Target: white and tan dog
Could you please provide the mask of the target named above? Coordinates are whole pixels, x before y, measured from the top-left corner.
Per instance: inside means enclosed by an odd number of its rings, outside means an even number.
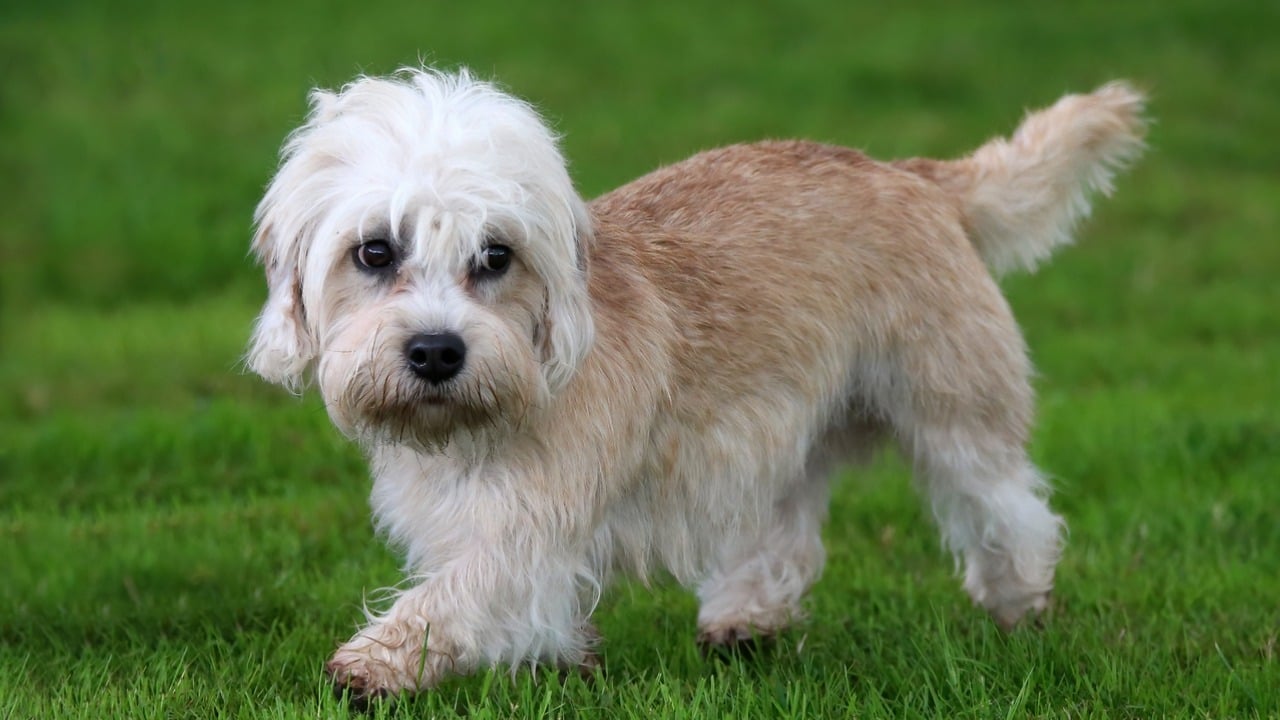
[[[575,192],[553,134],[529,105],[467,75],[408,69],[390,78],[361,78],[336,93],[314,92],[309,120],[285,144],[280,167],[258,209],[254,249],[266,267],[270,294],[256,326],[248,361],[261,376],[296,390],[313,376],[336,426],[365,447],[373,468],[372,506],[379,525],[405,553],[412,584],[336,653],[327,667],[338,683],[365,697],[431,687],[449,675],[496,663],[592,666],[596,639],[589,617],[609,575],[668,573],[699,595],[699,641],[713,646],[776,633],[797,617],[801,598],[824,566],[820,536],[832,468],[889,437],[911,458],[948,547],[964,562],[964,589],[1005,628],[1045,606],[1059,556],[1063,521],[1045,504],[1046,486],[1024,451],[1033,410],[1026,348],[991,272],[1032,267],[1070,239],[1093,191],[1109,192],[1111,175],[1141,150],[1141,94],[1115,83],[1028,116],[1012,138],[992,140],[964,160],[877,162],[852,149],[797,141],[739,145],[702,153],[587,203]]]

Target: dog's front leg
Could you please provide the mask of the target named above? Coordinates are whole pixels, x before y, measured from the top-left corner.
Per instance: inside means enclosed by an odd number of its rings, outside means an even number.
[[[509,534],[503,543],[478,538],[465,555],[423,576],[418,584],[400,593],[388,611],[370,618],[371,622],[337,651],[326,667],[339,690],[349,688],[352,696],[362,700],[431,688],[451,675],[470,673],[481,667],[499,663],[516,664],[546,662],[565,668],[591,668],[596,662],[591,651],[596,637],[586,618],[596,584],[581,554],[566,550],[565,544],[533,537],[527,532]]]

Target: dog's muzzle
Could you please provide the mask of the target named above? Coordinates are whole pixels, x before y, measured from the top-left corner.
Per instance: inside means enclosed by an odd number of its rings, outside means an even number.
[[[464,367],[466,355],[466,345],[460,336],[451,332],[425,333],[412,336],[406,343],[404,351],[408,366],[415,375],[433,384],[440,384],[456,376]]]

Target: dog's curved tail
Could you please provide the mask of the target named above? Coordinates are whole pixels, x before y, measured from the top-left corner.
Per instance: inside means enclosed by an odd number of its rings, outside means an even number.
[[[1065,96],[1049,108],[1029,114],[1011,137],[992,139],[966,158],[952,161],[908,159],[893,164],[936,182],[960,203],[966,231],[987,265],[998,274],[1015,268],[1032,270],[1059,246],[1071,242],[1074,225],[1090,214],[1090,196],[1095,192],[1110,195],[1113,175],[1141,154],[1145,132],[1144,95],[1126,83],[1117,81],[1105,85],[1090,94]]]

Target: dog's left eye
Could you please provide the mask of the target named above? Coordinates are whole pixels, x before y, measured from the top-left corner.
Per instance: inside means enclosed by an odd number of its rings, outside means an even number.
[[[389,243],[383,240],[370,240],[355,248],[353,255],[357,263],[364,268],[374,270],[384,269],[395,261],[394,252]]]
[[[494,244],[486,247],[481,251],[477,259],[473,274],[480,277],[495,277],[503,274],[509,268],[513,254],[512,250],[505,245]]]

